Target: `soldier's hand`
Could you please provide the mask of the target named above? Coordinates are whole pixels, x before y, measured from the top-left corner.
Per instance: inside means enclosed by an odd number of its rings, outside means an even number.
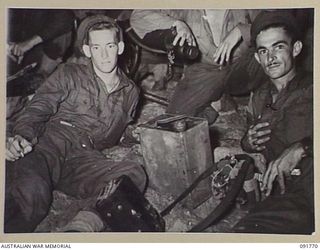
[[[29,141],[25,139],[22,136],[18,135],[13,136],[15,137],[10,137],[7,139],[6,146],[6,159],[9,161],[14,161],[19,159],[24,156],[31,151],[32,151],[32,145]]]
[[[16,56],[18,59],[18,63],[19,65],[22,61],[25,53],[32,49],[33,47],[42,42],[42,38],[38,36],[35,36],[31,38],[22,42],[16,43],[11,43],[9,47],[9,51],[11,55]]]
[[[282,195],[285,193],[285,177],[290,176],[291,172],[297,165],[302,158],[304,153],[304,149],[300,143],[296,143],[284,150],[282,154],[275,160],[270,162],[267,170],[264,175],[263,180],[262,191],[266,191],[266,196],[269,196],[272,190],[273,184],[276,179],[279,184]]]
[[[229,62],[232,50],[241,39],[242,37],[240,29],[237,27],[235,27],[225,38],[220,44],[217,49],[214,56],[214,61],[219,64],[222,65],[226,62],[227,63]]]
[[[264,144],[271,139],[270,138],[271,129],[268,129],[269,123],[267,122],[261,122],[263,123],[258,123],[255,125],[250,126],[248,130],[244,139],[246,143],[247,146],[249,146],[250,150],[256,152],[260,152],[264,150],[266,148]]]
[[[189,46],[195,46],[196,44],[195,39],[192,33],[192,32],[186,23],[182,22],[184,21],[177,20],[173,25],[175,27],[176,27],[177,34],[175,38],[174,39],[173,44],[174,46],[178,44],[178,40],[180,46],[183,46],[184,43],[187,42]]]

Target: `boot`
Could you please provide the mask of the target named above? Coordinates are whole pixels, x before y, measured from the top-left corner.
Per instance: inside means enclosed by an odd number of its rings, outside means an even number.
[[[96,205],[96,208],[106,225],[114,232],[161,232],[165,230],[165,223],[163,219],[159,214],[152,206],[140,191],[131,180],[128,176],[121,176],[116,182],[110,195],[109,188],[101,194]]]

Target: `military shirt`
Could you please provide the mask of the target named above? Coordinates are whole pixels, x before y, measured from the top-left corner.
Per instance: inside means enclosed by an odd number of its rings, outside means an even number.
[[[92,140],[95,148],[100,149],[113,146],[119,141],[124,130],[129,122],[132,121],[138,101],[139,93],[138,89],[132,81],[131,82],[119,68],[120,82],[117,87],[112,93],[108,93],[103,86],[103,82],[94,72],[91,62],[89,60],[87,64],[83,64],[67,63],[60,66],[46,81],[37,91],[31,102],[26,108],[24,113],[20,116],[15,125],[13,130],[13,134],[18,134],[31,141],[35,141],[45,130],[47,123],[51,125],[59,123],[67,124],[80,131],[85,131]]]
[[[269,122],[271,131],[270,140],[265,144],[267,149],[263,152],[267,158],[267,159],[272,160],[278,157],[282,152],[285,149],[294,143],[302,140],[307,137],[312,137],[313,133],[313,82],[312,75],[302,72],[298,72],[296,76],[288,83],[286,87],[279,92],[275,102],[272,101],[272,94],[278,91],[271,81],[268,81],[263,84],[256,90],[252,92],[248,107],[248,126],[263,122]]]

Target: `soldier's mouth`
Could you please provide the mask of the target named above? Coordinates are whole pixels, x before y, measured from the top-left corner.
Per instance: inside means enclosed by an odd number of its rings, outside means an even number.
[[[278,68],[278,67],[281,65],[277,63],[274,63],[270,64],[266,67],[271,70],[274,69]]]

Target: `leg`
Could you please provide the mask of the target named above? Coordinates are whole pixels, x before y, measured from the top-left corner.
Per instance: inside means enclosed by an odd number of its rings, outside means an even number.
[[[49,57],[44,53],[43,52],[41,59],[40,65],[39,68],[38,73],[42,74],[46,77],[48,77],[57,67],[62,61],[62,58],[52,59]]]
[[[287,182],[286,193],[283,195],[274,195],[269,197],[260,203],[244,218],[235,226],[234,231],[242,233],[276,233],[299,234],[310,234],[315,231],[314,224],[313,175],[313,159],[309,157],[303,160],[299,163],[302,175],[294,178],[290,181]]]
[[[14,163],[7,162],[6,167],[5,211],[4,230],[7,233],[32,232],[47,214],[52,200],[52,190],[50,177],[45,160],[38,152],[34,151]]]
[[[67,52],[71,45],[72,39],[72,32],[68,32],[68,33],[62,35],[44,44],[43,47],[41,59],[39,69],[39,73],[43,73],[46,76],[50,75],[55,69],[63,60]]]
[[[232,95],[242,95],[249,94],[251,90],[255,88],[262,82],[267,78],[263,71],[259,63],[255,60],[254,55],[255,49],[249,49],[246,53],[241,56],[236,62],[231,65],[230,71],[226,79],[226,92]]]
[[[72,196],[84,199],[87,199],[86,206],[70,221],[60,230],[65,231],[92,232],[104,230],[106,222],[101,218],[101,214],[96,209],[97,199],[102,190],[110,184],[112,180],[116,180],[123,175],[127,175],[141,191],[141,195],[144,190],[146,182],[146,175],[142,167],[133,162],[116,162],[108,160],[101,152],[94,150],[74,149],[68,159],[63,170],[60,181],[57,186],[58,189]],[[108,197],[103,198],[107,199]]]
[[[82,198],[87,198],[97,196],[100,192],[102,188],[112,180],[116,179],[123,175],[128,175],[138,188],[142,191],[144,190],[146,182],[146,175],[144,169],[139,165],[137,163],[128,161],[116,162],[109,160],[100,152],[95,150],[91,150],[77,149],[72,152],[72,155],[69,155],[62,172],[60,181],[57,186],[57,189],[75,197]]]
[[[313,214],[310,211],[301,197],[301,196],[293,194],[284,194],[286,195],[281,195],[270,197],[260,203],[244,218],[234,227],[234,232],[241,233],[261,233],[294,234],[311,234],[314,230]]]
[[[187,68],[185,77],[182,81],[178,83],[171,101],[169,104],[167,111],[169,113],[180,113],[190,115],[196,115],[200,112],[213,101],[219,100],[224,90],[225,86],[225,78],[229,69],[221,69],[217,66],[201,63],[196,63]]]

